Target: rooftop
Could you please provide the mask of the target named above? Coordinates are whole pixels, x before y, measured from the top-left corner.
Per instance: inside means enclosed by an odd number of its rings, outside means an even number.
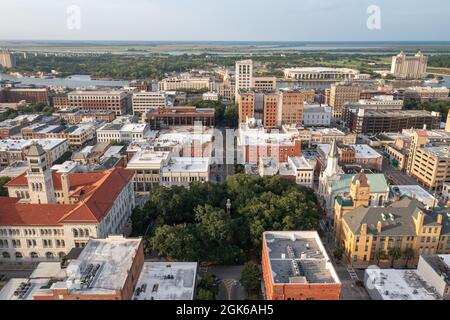
[[[263,236],[269,257],[270,263],[270,267],[274,284],[297,284],[302,283],[306,284],[329,283],[341,283],[316,231],[281,231],[279,232],[264,232]]]
[[[167,173],[198,172],[208,172],[210,159],[202,157],[172,157],[167,165],[162,170],[163,173]]]
[[[197,263],[183,262],[145,262],[142,269],[137,285],[133,299],[136,300],[193,300],[196,283],[197,267]]]
[[[355,144],[350,146],[354,148],[356,158],[372,159],[377,158],[382,158],[382,155],[381,155],[367,144]]]
[[[428,192],[424,189],[418,185],[394,185],[390,186],[392,194],[399,193],[401,197],[407,196],[405,197],[415,198],[426,206],[433,207],[438,205],[438,201]]]
[[[382,300],[435,300],[439,299],[435,292],[423,281],[416,270],[381,269],[375,268],[377,269],[367,269],[365,274],[366,280],[366,286],[373,287],[369,290],[376,290]]]
[[[70,294],[111,294],[118,290],[122,289],[130,271],[140,246],[142,242],[142,238],[132,239],[127,239],[120,236],[111,236],[106,239],[91,239],[86,246],[78,258],[70,263],[66,270],[67,276],[66,281],[55,283],[51,288],[63,289],[67,288]]]

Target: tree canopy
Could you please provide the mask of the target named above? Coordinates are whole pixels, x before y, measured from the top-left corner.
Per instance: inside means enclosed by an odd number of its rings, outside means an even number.
[[[134,236],[143,235],[148,225],[153,222],[155,228],[149,233],[151,246],[162,256],[179,261],[202,261],[214,263],[233,264],[245,261],[253,254],[259,254],[263,232],[270,230],[317,230],[321,216],[316,198],[312,190],[299,186],[295,182],[278,176],[263,177],[240,174],[229,178],[223,185],[208,183],[192,183],[189,189],[181,187],[166,188],[161,186],[152,190],[149,200],[143,209],[136,210],[132,218]],[[227,198],[231,201],[230,215],[226,206]]]

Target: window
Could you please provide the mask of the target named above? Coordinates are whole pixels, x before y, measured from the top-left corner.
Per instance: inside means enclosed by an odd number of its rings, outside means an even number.
[[[2,256],[3,256],[4,259],[10,259],[10,254],[7,252],[3,252]]]
[[[37,253],[36,252],[32,252],[31,251],[30,256],[32,259],[37,259],[39,257]]]

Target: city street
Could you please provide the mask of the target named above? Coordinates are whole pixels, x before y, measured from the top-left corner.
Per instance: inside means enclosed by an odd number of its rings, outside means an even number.
[[[218,300],[244,300],[247,296],[244,288],[239,283],[243,266],[213,266],[208,268],[207,272],[211,272],[215,275],[220,279],[220,283],[219,292],[216,298]]]
[[[383,172],[385,175],[387,179],[391,179],[394,183],[396,185],[417,185],[417,181],[413,178],[407,175],[391,165],[389,160],[384,158],[383,161]]]

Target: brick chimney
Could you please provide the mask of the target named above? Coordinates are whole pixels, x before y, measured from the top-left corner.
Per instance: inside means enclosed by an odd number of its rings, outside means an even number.
[[[378,220],[377,227],[378,234],[381,234],[382,230],[382,223],[383,222],[379,221]]]

